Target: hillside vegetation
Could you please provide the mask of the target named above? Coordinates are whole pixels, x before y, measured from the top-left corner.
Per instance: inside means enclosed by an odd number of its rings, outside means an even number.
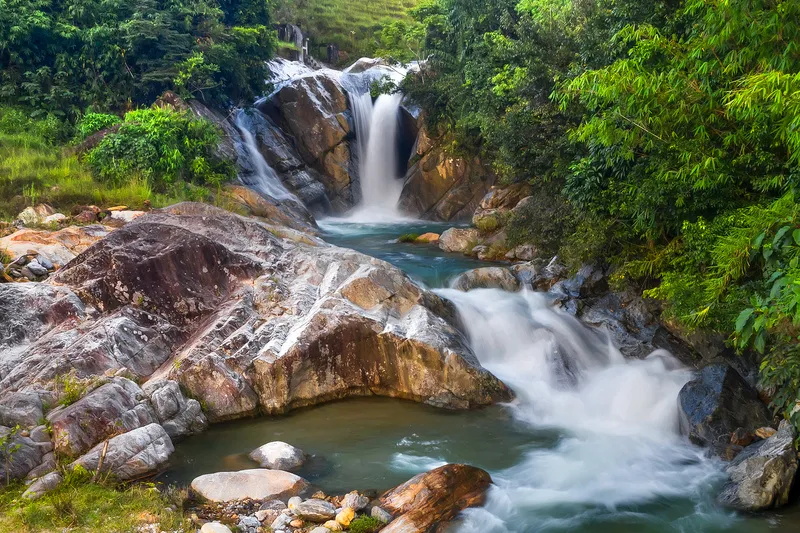
[[[331,43],[336,43],[351,61],[363,56],[372,56],[379,47],[379,39],[376,35],[384,25],[398,21],[404,22],[410,21],[408,10],[418,4],[420,0],[375,0],[366,2],[361,0],[332,0],[323,2],[312,0],[275,0],[274,19],[281,23],[299,24],[312,40],[312,55],[324,57],[324,46]],[[313,45],[320,46],[318,51]]]
[[[575,268],[584,262],[604,262],[614,267],[616,282],[664,302],[668,317],[685,328],[706,328],[730,335],[730,343],[741,350],[753,349],[763,357],[762,376],[775,407],[800,426],[800,349],[800,210],[796,201],[800,175],[800,2],[785,0],[657,0],[597,0],[589,3],[566,0],[434,0],[415,9],[417,25],[424,29],[424,54],[431,59],[421,74],[406,81],[405,89],[424,105],[432,127],[451,139],[458,152],[482,153],[505,183],[528,181],[534,187],[536,202],[511,220],[510,238],[558,254]]]

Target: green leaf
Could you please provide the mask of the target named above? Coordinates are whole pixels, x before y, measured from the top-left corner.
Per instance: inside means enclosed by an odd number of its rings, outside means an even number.
[[[797,245],[800,245],[800,229],[797,229],[793,231],[792,235],[794,240]]]
[[[741,312],[738,317],[736,321],[736,331],[741,332],[753,314],[756,309],[748,308]]]
[[[775,236],[773,240],[773,247],[777,248],[782,240],[786,234],[791,228],[791,226],[783,226],[777,231]]]

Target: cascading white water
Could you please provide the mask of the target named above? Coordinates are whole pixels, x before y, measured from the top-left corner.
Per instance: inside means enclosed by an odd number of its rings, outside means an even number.
[[[519,464],[494,476],[495,483],[485,508],[469,510],[458,532],[471,533],[580,530],[580,524],[601,522],[612,514],[618,520],[621,509],[672,499],[702,500],[719,477],[719,467],[678,435],[677,394],[692,375],[668,353],[660,350],[641,360],[628,360],[608,342],[570,315],[550,308],[544,295],[536,293],[511,293],[493,289],[481,289],[465,292],[446,289],[439,293],[455,303],[480,363],[515,390],[517,398],[509,407],[519,421],[539,429],[556,431],[561,438],[554,448],[533,447]],[[686,513],[694,516],[703,511],[693,508]]]
[[[362,163],[366,159],[373,108],[373,103],[371,95],[369,92],[359,94],[351,91],[349,99],[350,105],[353,115],[355,125],[357,146],[356,144],[358,161]]]
[[[241,111],[237,116],[236,124],[242,136],[243,143],[254,172],[245,174],[240,173],[239,179],[242,184],[262,194],[277,200],[289,200],[300,201],[283,184],[275,171],[267,162],[258,149],[255,138],[248,128],[245,117],[245,112]]]
[[[372,212],[384,217],[393,215],[397,216],[397,205],[402,189],[402,183],[398,178],[398,160],[399,110],[402,99],[402,93],[380,95],[375,102],[371,115],[365,155],[360,164],[360,175],[362,195],[362,210]]]

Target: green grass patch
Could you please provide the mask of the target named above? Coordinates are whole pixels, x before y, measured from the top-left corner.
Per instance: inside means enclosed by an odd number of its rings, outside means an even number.
[[[410,234],[406,234],[402,235],[398,238],[398,242],[403,243],[414,243],[419,238],[419,234],[415,234],[411,233]]]
[[[0,492],[0,533],[32,533],[62,531],[73,533],[128,533],[148,524],[159,524],[158,530],[186,532],[195,530],[183,516],[182,509],[184,494],[174,489],[159,490],[152,484],[136,484],[125,487],[118,487],[105,483],[91,483],[90,475],[86,471],[67,474],[61,486],[38,500],[32,501],[21,498],[26,486],[16,483]]]
[[[299,24],[312,40],[312,45],[324,46],[333,43],[337,44],[341,50],[349,55],[350,62],[362,56],[373,55],[378,46],[378,41],[375,34],[384,24],[399,20],[409,21],[407,11],[418,4],[420,0],[375,0],[368,2],[357,0],[332,0],[325,2],[310,2],[306,0],[277,0],[274,13],[275,19],[281,23]],[[325,57],[320,53],[312,46],[311,53],[316,56]]]
[[[375,518],[367,516],[359,516],[350,523],[349,529],[351,533],[374,533],[380,530],[385,524]]]

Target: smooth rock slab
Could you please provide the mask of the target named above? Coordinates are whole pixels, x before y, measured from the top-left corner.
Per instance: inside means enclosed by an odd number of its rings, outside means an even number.
[[[232,533],[230,529],[226,526],[218,522],[210,522],[203,525],[200,530],[200,533]]]
[[[174,449],[171,439],[166,432],[160,425],[153,423],[120,435],[109,440],[105,455],[100,466],[100,459],[103,454],[104,443],[99,444],[86,454],[73,463],[72,466],[81,465],[89,471],[95,471],[99,469],[104,472],[111,472],[117,479],[122,481],[135,479],[160,470],[167,462]]]
[[[299,494],[309,487],[308,481],[294,474],[278,470],[256,469],[251,469],[235,472],[222,472],[204,475],[194,479],[191,484],[192,491],[202,498],[214,502],[227,502],[245,499],[264,500],[281,499]]]
[[[260,464],[261,467],[275,470],[294,471],[298,469],[305,463],[307,456],[303,451],[287,443],[280,441],[275,441],[263,445],[250,453],[249,457]]]
[[[748,446],[725,468],[730,478],[719,497],[720,502],[730,507],[744,511],[759,511],[780,507],[788,503],[790,493],[798,468],[798,462],[794,447],[795,434],[792,425],[783,420],[777,433],[767,439]]]

